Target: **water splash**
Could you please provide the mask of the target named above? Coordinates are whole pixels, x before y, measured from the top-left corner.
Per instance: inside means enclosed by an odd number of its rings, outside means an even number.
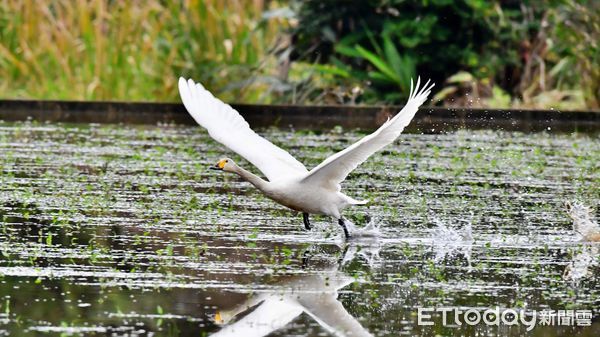
[[[581,250],[574,253],[571,261],[564,270],[563,278],[572,282],[575,286],[579,285],[582,280],[589,276],[592,276],[592,268],[598,265],[598,256],[600,252],[598,246],[590,246],[588,245],[581,247]]]
[[[582,241],[600,241],[600,227],[597,222],[593,221],[592,216],[593,212],[591,208],[578,201],[566,202],[567,212],[573,222],[573,229]]]
[[[347,225],[350,232],[353,238],[380,238],[382,233],[380,229],[382,224],[377,218],[371,218],[365,227],[357,228],[353,223],[348,220],[346,220]]]
[[[600,228],[597,222],[593,221],[592,216],[592,209],[578,201],[566,202],[567,212],[573,221],[573,229],[579,239],[583,242],[587,242],[600,241]],[[580,250],[575,252],[570,262],[565,269],[563,276],[566,280],[570,280],[574,285],[578,285],[584,279],[592,274],[591,269],[598,264],[599,246],[592,243],[591,245],[583,245]]]
[[[450,259],[455,258],[461,255],[466,259],[470,270],[471,266],[471,256],[473,239],[472,232],[472,222],[469,220],[465,221],[466,223],[461,230],[456,229],[449,226],[440,219],[434,216],[432,219],[436,226],[431,235],[432,242],[436,253],[434,260],[437,264],[447,258]]]
[[[384,246],[381,240],[382,235],[381,228],[382,223],[376,218],[371,218],[365,227],[358,228],[350,221],[346,219],[346,223],[351,234],[350,238],[347,242],[348,245],[341,264],[343,266],[349,263],[358,257],[367,262],[370,268],[374,268],[382,261],[379,254],[383,247]]]

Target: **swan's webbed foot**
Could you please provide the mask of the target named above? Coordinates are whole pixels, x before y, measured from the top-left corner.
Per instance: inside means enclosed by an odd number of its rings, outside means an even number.
[[[343,218],[339,218],[341,219],[338,219],[338,223],[343,229],[345,237],[345,239],[349,239],[350,237],[349,232],[345,223],[345,220]]]
[[[303,219],[304,225],[306,229],[307,230],[311,230],[311,226],[309,220],[309,214],[307,213],[303,213]]]

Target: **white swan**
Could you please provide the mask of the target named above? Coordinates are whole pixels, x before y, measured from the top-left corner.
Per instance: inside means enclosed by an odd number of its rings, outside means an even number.
[[[271,143],[254,132],[240,114],[229,105],[216,98],[199,83],[179,78],[179,90],[182,101],[188,111],[198,124],[207,129],[211,137],[243,157],[259,169],[268,178],[268,182],[236,165],[234,161],[228,158],[222,159],[212,168],[238,174],[241,178],[249,182],[274,201],[292,209],[303,213],[305,228],[310,229],[308,214],[318,214],[330,216],[338,220],[343,229],[347,239],[350,235],[341,213],[347,206],[367,204],[366,200],[358,201],[342,193],[340,183],[344,181],[348,174],[375,152],[394,141],[413,118],[418,109],[425,101],[430,93],[433,84],[429,85],[429,81],[420,89],[420,77],[414,89],[411,80],[411,91],[406,105],[397,115],[390,119],[374,132],[345,149],[331,156],[310,171],[301,163],[284,150]]]

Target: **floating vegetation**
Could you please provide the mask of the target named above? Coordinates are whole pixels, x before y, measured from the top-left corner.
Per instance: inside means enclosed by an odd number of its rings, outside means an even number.
[[[305,231],[301,217],[270,201],[233,175],[217,174],[207,168],[226,153],[198,127],[78,125],[0,122],[0,331],[6,335],[64,334],[183,335],[237,334],[269,317],[276,323],[262,331],[280,336],[295,335],[343,334],[350,329],[357,334],[378,336],[417,335],[523,335],[525,326],[441,326],[441,315],[433,315],[434,327],[417,326],[418,307],[457,306],[464,308],[591,309],[595,318],[591,327],[560,327],[565,334],[594,335],[598,328],[599,271],[598,243],[582,242],[573,230],[573,221],[563,207],[564,200],[578,200],[595,208],[600,202],[600,145],[597,135],[466,131],[444,134],[409,134],[359,167],[344,185],[350,196],[372,201],[367,206],[350,209],[346,214],[364,235],[345,244],[335,223],[324,217],[314,217],[314,229]],[[310,167],[364,135],[360,132],[312,132],[269,129],[262,132]],[[536,326],[534,334],[551,335],[557,326]],[[565,278],[572,263],[586,264],[585,273],[579,269]]]

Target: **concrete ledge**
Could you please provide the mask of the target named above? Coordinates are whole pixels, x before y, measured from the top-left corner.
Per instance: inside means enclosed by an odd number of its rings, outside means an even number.
[[[0,100],[0,120],[13,121],[32,120],[71,123],[110,123],[143,124],[170,123],[195,125],[195,123],[180,103],[105,102],[83,101]],[[409,129],[427,132],[437,132],[462,128],[484,128],[525,131],[549,130],[567,132],[577,131],[586,132],[600,132],[600,112],[596,111],[515,110],[466,109],[453,109],[433,107],[424,107],[418,113]],[[299,129],[315,129],[330,128],[337,125],[347,128],[375,129],[402,107],[386,106],[316,106],[232,104],[253,127],[278,126],[292,126]]]

